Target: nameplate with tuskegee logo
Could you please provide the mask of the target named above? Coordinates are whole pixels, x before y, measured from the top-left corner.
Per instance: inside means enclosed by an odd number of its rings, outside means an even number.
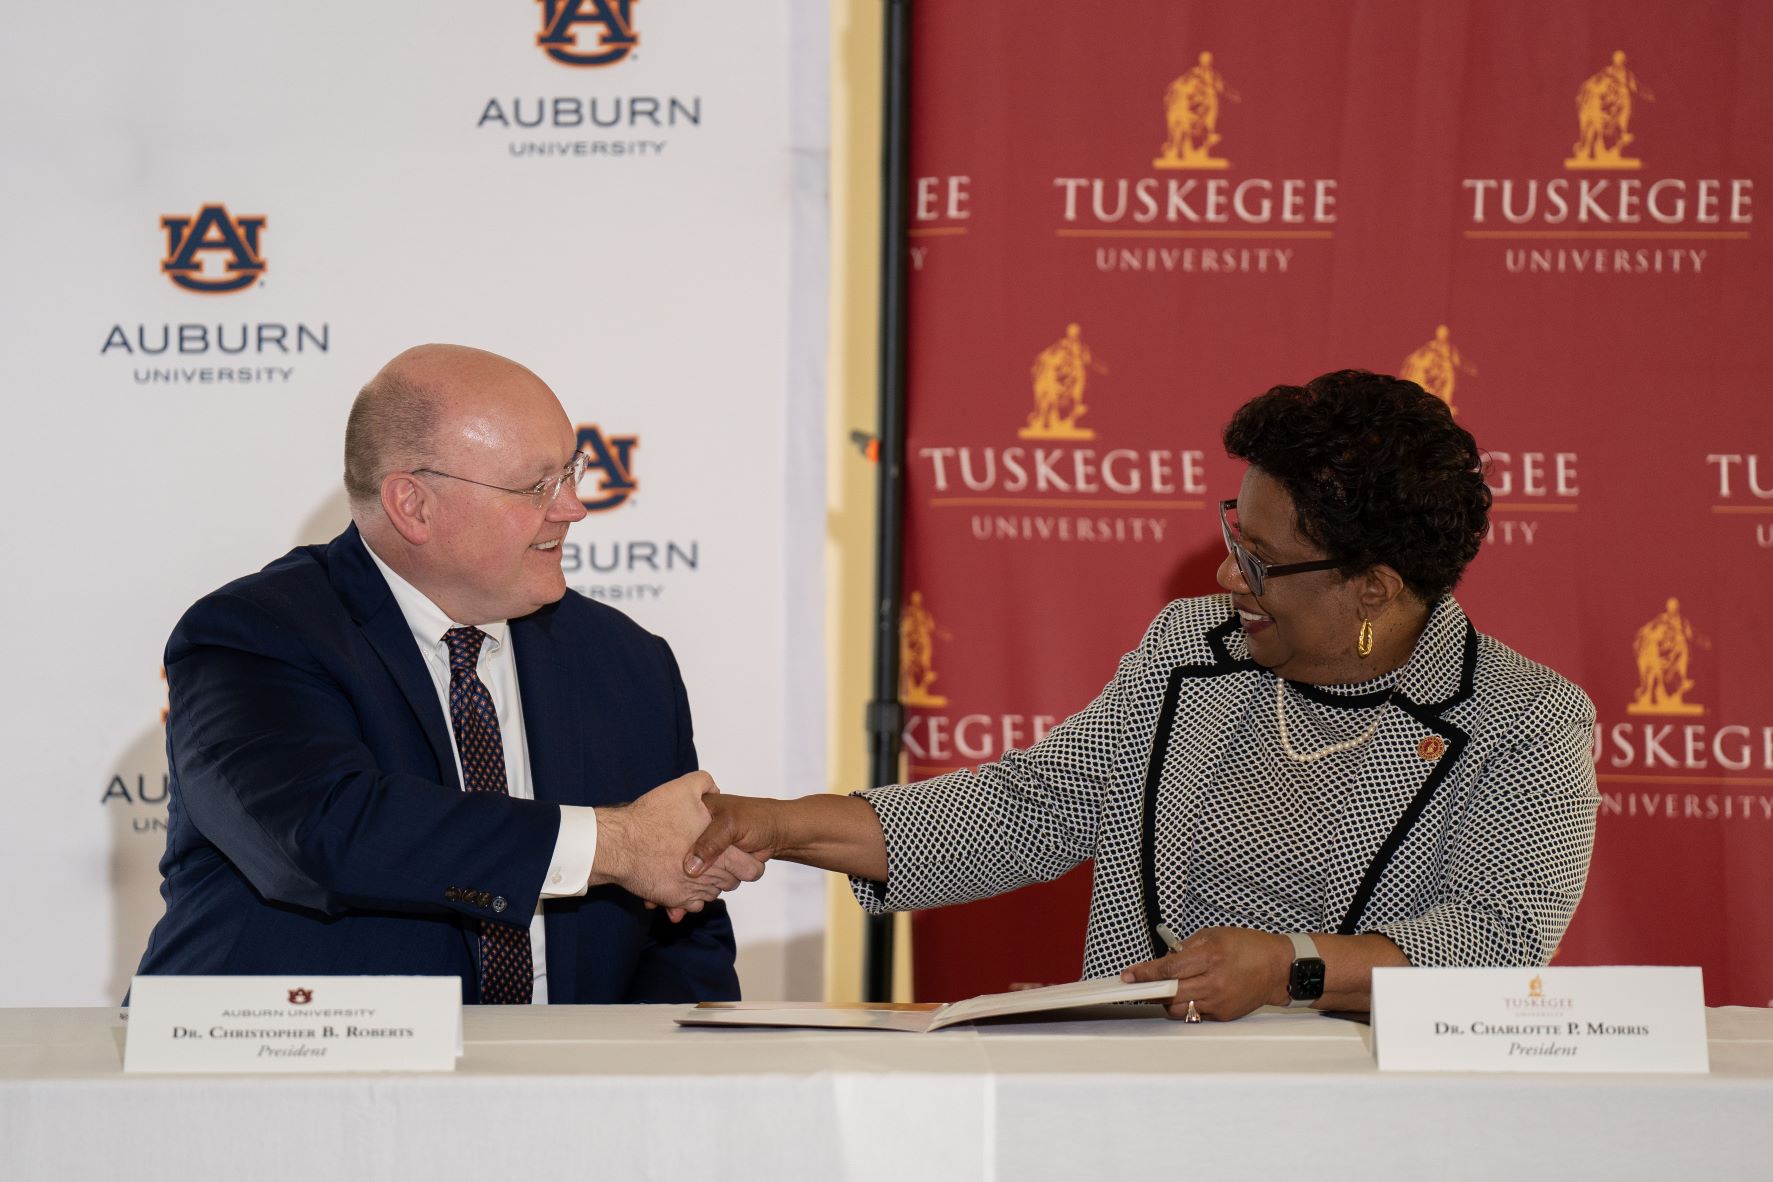
[[[137,976],[132,983],[124,1058],[125,1073],[266,1073],[451,1071],[462,1052],[461,983],[455,976]]]
[[[1372,973],[1372,1021],[1375,1053],[1380,1070],[1431,1071],[1610,1072],[1706,1073],[1709,1065],[1701,971],[1692,967],[1550,967],[1542,968],[1379,968]]]

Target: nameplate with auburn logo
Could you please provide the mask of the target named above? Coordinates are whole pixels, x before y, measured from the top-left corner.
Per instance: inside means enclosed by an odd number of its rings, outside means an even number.
[[[1705,1073],[1709,1068],[1701,971],[1692,967],[1548,967],[1544,968],[1383,968],[1373,970],[1372,1023],[1375,1050],[1380,1070],[1463,1071]]]
[[[461,985],[457,977],[339,976],[138,976],[132,981],[124,1060],[125,1073],[235,1073],[451,1071],[462,1052]]]

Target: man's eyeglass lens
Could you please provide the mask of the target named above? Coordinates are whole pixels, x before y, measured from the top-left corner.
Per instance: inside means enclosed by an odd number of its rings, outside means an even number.
[[[531,492],[532,499],[538,508],[552,504],[560,492],[563,484],[570,485],[575,491],[588,465],[588,457],[584,451],[578,451],[562,472],[539,483]]]

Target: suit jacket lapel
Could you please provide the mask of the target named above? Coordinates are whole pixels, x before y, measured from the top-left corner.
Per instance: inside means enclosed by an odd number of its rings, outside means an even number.
[[[579,700],[562,647],[551,639],[553,609],[547,608],[509,623],[522,704],[532,786],[537,800],[579,805],[594,803],[585,792],[586,774],[582,724],[591,720],[575,718],[575,703]]]
[[[629,748],[619,707],[629,692],[620,674],[595,660],[586,661],[583,643],[563,643],[554,637],[556,605],[550,605],[511,623],[536,798],[558,803],[591,806],[622,804],[650,786],[626,752]]]
[[[459,789],[453,748],[434,685],[403,614],[353,524],[328,546],[328,572],[338,594],[413,711],[436,758],[441,781]]]

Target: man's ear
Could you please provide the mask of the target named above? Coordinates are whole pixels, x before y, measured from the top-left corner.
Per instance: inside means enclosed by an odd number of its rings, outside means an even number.
[[[395,529],[409,545],[422,546],[429,539],[436,507],[430,489],[410,473],[392,473],[384,478],[380,492],[380,502],[385,514]]]

